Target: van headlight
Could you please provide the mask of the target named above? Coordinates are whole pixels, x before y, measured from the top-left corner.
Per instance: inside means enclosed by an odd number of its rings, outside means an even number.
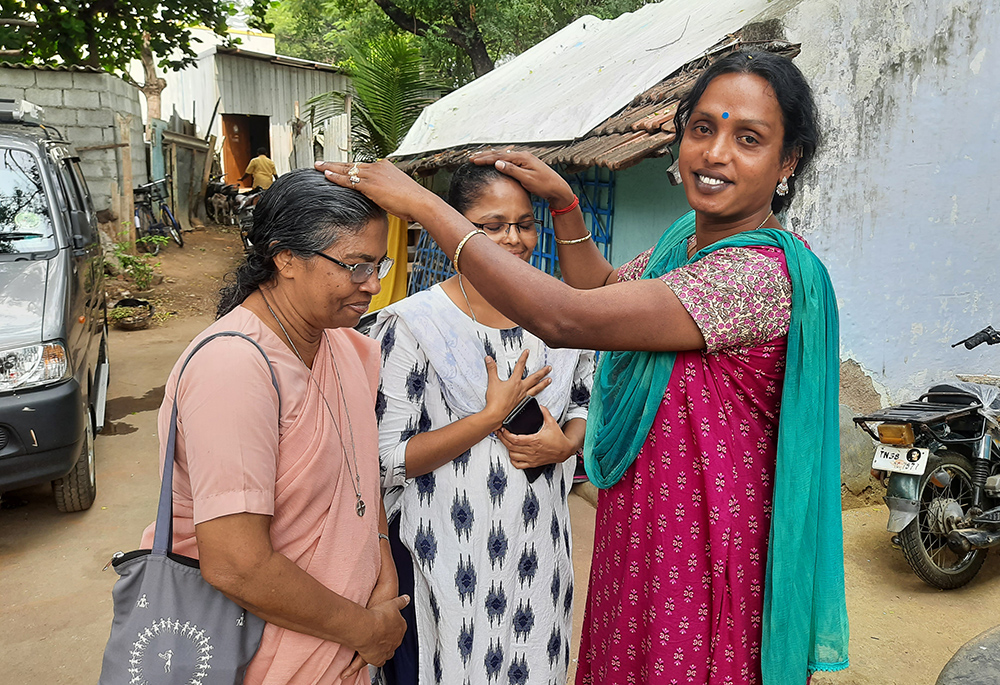
[[[71,372],[65,347],[60,342],[50,342],[17,348],[0,350],[0,392],[29,388],[61,381],[69,378]]]

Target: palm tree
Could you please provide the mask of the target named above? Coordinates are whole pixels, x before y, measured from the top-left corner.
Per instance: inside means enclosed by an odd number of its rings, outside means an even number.
[[[309,99],[306,103],[313,129],[320,122],[345,113],[350,99],[351,129],[353,160],[370,161],[387,156],[395,150],[424,107],[434,101],[442,86],[430,73],[412,37],[400,34],[381,36],[361,48],[352,50],[348,69],[355,95],[336,91],[324,93]]]

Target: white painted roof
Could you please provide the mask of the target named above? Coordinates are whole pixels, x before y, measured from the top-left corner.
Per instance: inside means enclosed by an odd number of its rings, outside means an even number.
[[[748,23],[768,5],[768,0],[664,0],[608,21],[586,15],[505,64],[426,107],[393,156],[410,155],[478,143],[522,143],[571,140],[583,135],[629,103],[632,99]]]

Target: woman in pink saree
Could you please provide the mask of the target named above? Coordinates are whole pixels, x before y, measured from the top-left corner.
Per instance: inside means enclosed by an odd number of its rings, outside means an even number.
[[[800,238],[784,230],[776,216],[794,196],[795,176],[807,168],[820,138],[810,86],[790,61],[768,53],[737,52],[709,66],[678,107],[679,169],[691,210],[667,229],[655,247],[620,269],[612,268],[591,240],[569,186],[548,167],[524,152],[487,152],[472,159],[505,171],[550,204],[564,283],[514,264],[439,202],[388,164],[363,165],[351,176],[344,165],[323,164],[330,181],[355,187],[393,213],[412,216],[426,227],[469,279],[497,308],[554,347],[573,346],[603,350],[590,407],[585,453],[588,477],[600,487],[595,547],[577,679],[578,685],[669,683],[803,685],[812,672],[847,667],[847,636],[840,509],[838,402],[839,347],[836,302],[826,269]]]

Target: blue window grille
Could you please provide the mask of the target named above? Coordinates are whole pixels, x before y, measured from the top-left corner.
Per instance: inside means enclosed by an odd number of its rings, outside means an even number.
[[[592,167],[580,173],[563,175],[579,198],[586,227],[606,258],[610,258],[614,211],[614,172],[604,168]],[[451,258],[442,251],[427,231],[422,231],[419,239],[407,290],[408,295],[424,290],[454,275]],[[532,255],[531,263],[548,274],[561,277],[551,216],[545,200],[537,199],[533,202],[535,217],[543,221],[538,243]]]

